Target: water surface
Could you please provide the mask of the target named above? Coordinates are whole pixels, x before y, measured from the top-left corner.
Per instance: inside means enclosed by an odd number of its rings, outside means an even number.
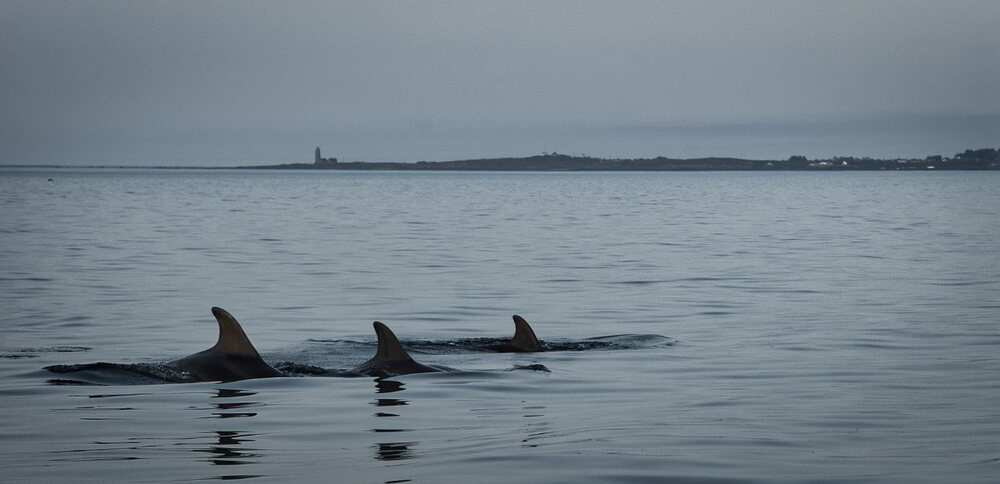
[[[0,465],[6,481],[181,481],[241,478],[353,482],[683,482],[694,479],[710,482],[992,482],[1000,472],[1000,247],[1000,174],[983,173],[431,173],[0,169],[0,403]],[[45,366],[94,362],[157,363],[206,349],[217,337],[210,306],[231,310],[266,359],[345,369],[370,357],[373,319],[390,325],[419,361],[460,370],[389,379],[297,377],[227,383],[147,384],[113,376],[103,385],[59,385]],[[451,340],[508,336],[514,312],[529,320],[542,340],[563,344],[612,335],[633,342],[622,347],[518,355],[436,350]]]

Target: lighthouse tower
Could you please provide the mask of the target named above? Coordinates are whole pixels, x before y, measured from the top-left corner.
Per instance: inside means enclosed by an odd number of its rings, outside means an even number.
[[[322,160],[320,147],[317,146],[315,149],[315,156],[314,163],[316,164],[320,164]]]

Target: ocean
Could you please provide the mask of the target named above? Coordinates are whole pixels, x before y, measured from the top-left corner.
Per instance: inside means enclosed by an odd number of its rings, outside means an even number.
[[[0,473],[4,482],[182,482],[223,479],[357,483],[860,482],[997,482],[1000,468],[1000,172],[443,173],[31,168],[0,168]],[[45,368],[106,362],[118,365],[160,364],[210,347],[218,334],[211,306],[231,311],[267,362],[333,369],[335,377],[307,375],[233,382],[177,383],[98,369],[60,373]],[[451,370],[386,378],[335,376],[374,354],[373,320],[388,324],[417,361]],[[465,351],[465,339],[510,337],[513,313],[524,317],[551,351],[523,354]]]

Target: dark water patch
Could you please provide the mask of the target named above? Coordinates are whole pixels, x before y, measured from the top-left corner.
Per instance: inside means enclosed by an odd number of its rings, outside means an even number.
[[[76,346],[54,346],[50,347],[28,348],[17,350],[21,353],[70,353],[91,351],[92,347]]]
[[[1000,457],[996,457],[994,458],[990,458],[982,460],[969,462],[965,465],[987,465],[1000,463]]]
[[[540,364],[532,364],[528,365],[516,365],[512,367],[509,371],[525,370],[538,372],[551,373],[550,369],[544,365]]]
[[[356,372],[344,369],[334,369],[313,365],[298,363],[290,361],[284,361],[271,365],[288,376],[306,376],[329,377],[353,378],[365,376]]]
[[[800,352],[809,352],[826,351],[830,351],[829,349],[816,346],[789,345],[791,346],[782,346],[777,348],[785,351]]]
[[[97,410],[106,411],[104,410],[113,411],[133,411],[137,409],[134,407],[115,407],[93,406],[78,406],[73,410]]]
[[[126,364],[103,362],[47,366],[43,369],[53,373],[72,375],[74,380],[87,384],[110,385],[132,385],[174,383],[189,383],[195,381],[193,377],[187,373],[165,364],[142,363]]]
[[[870,349],[887,350],[899,350],[908,349],[911,347],[902,344],[887,342],[857,342],[852,344],[858,348]]]
[[[107,456],[109,457],[62,458],[52,459],[53,462],[95,462],[118,461],[126,461],[141,460],[141,457],[131,456]],[[85,418],[81,420],[112,420],[110,419],[91,419]]]
[[[36,354],[0,354],[0,359],[15,359],[36,358],[40,356]]]
[[[409,459],[415,457],[411,448],[416,444],[413,442],[393,442],[389,443],[379,443],[375,445],[376,453],[376,460],[391,461]],[[410,479],[403,480],[391,481],[392,482],[410,482]]]
[[[46,382],[47,384],[55,386],[99,386],[102,384],[84,381],[80,380],[66,379],[47,379]]]
[[[255,417],[259,414],[256,412],[216,412],[211,415],[211,418],[220,418],[224,419],[231,418],[250,418]]]
[[[216,404],[217,408],[224,410],[228,410],[244,408],[249,407],[258,406],[261,404],[258,402],[234,402],[232,403],[224,403]]]
[[[210,397],[213,398],[228,398],[241,397],[252,396],[258,394],[255,392],[237,389],[218,388],[215,394]]]
[[[289,361],[285,361],[271,365],[276,369],[288,375],[300,375],[325,376],[329,370],[318,366],[297,363]]]
[[[403,406],[407,406],[410,404],[407,400],[391,398],[380,398],[375,400],[372,404],[378,407],[388,407]]]
[[[662,283],[671,282],[668,280],[627,280],[623,281],[620,281],[612,284],[640,286],[660,284]]]
[[[255,479],[268,476],[261,474],[247,474],[245,475],[226,475],[213,478],[205,478],[200,480],[236,480]]]
[[[974,280],[962,279],[960,280],[952,280],[930,281],[928,283],[929,285],[945,287],[971,287],[987,285],[992,285],[996,283],[996,281],[990,280]]]
[[[237,418],[250,418],[258,416],[258,412],[248,411],[246,410],[256,407],[260,407],[264,405],[261,401],[229,401],[229,399],[251,397],[257,395],[257,392],[248,391],[236,389],[218,388],[211,399],[225,399],[224,401],[214,402],[211,405],[211,411],[210,416],[204,418],[218,418],[222,419]],[[244,434],[248,436],[252,434]]]
[[[590,338],[582,340],[539,340],[543,352],[565,351],[624,350],[671,346],[676,343],[672,338],[653,334],[622,334]],[[409,349],[430,354],[447,354],[483,352],[509,352],[508,346],[511,338],[466,338],[451,340],[410,340],[401,342]]]
[[[0,278],[0,283],[11,282],[52,282],[57,279],[45,277],[30,276],[28,277],[10,277]]]
[[[985,336],[965,343],[966,345],[975,346],[1000,346],[1000,337],[996,336]]]

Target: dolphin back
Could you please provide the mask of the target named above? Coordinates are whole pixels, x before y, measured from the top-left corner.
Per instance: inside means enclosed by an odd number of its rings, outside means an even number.
[[[416,362],[404,349],[395,334],[384,324],[376,320],[373,324],[378,340],[376,354],[372,358],[353,369],[354,372],[372,376],[382,377],[386,376],[438,371],[438,370]]]
[[[219,324],[219,335],[216,344],[208,349],[174,361],[173,365],[180,369],[189,373],[198,381],[233,381],[256,378],[283,376],[283,374],[263,361],[258,352],[249,340],[238,321],[229,313],[221,308],[213,307],[212,312]]]

